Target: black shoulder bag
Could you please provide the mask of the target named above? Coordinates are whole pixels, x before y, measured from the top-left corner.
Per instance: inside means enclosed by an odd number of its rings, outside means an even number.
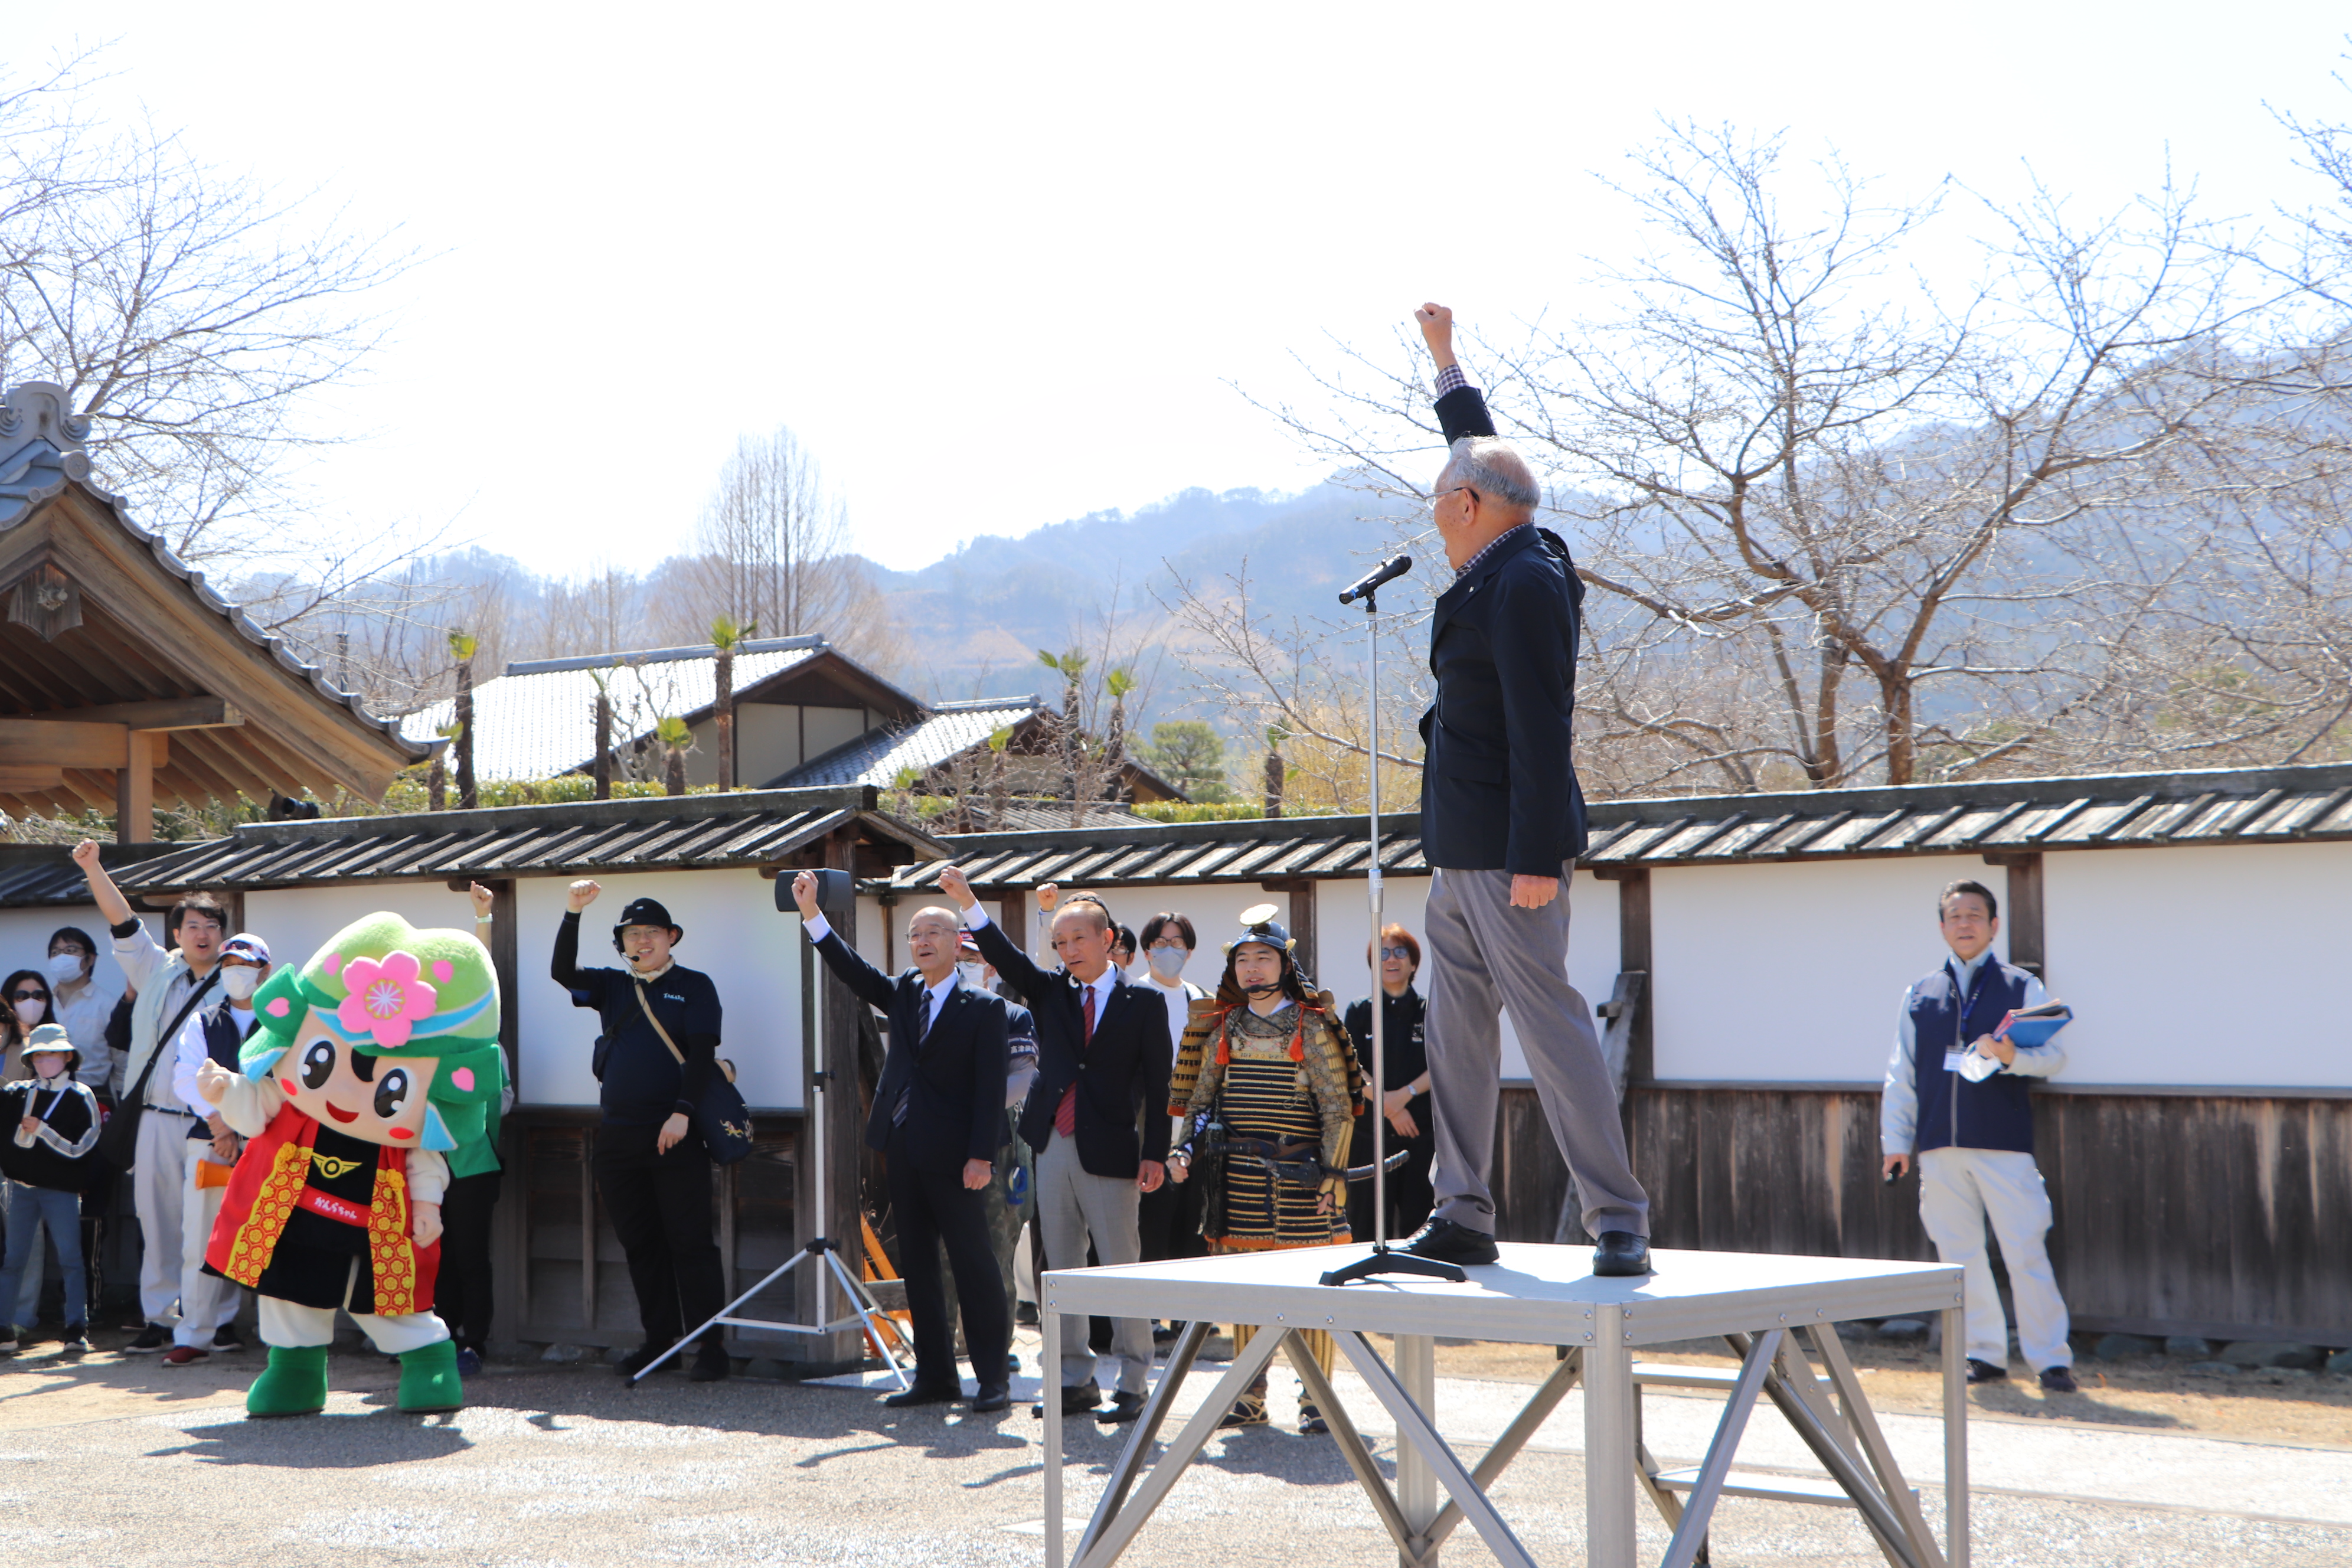
[[[715,1070],[708,1079],[693,1121],[715,1165],[734,1164],[748,1156],[751,1149],[751,1126],[746,1104],[734,1084],[732,1062],[715,1058]],[[646,985],[631,981],[642,1009],[667,1047],[683,1068],[687,1059],[650,1006]]]
[[[105,1123],[95,1149],[98,1154],[119,1171],[130,1171],[135,1163],[139,1129],[145,1110],[144,1092],[165,1051],[173,1048],[178,1032],[222,973],[218,963],[195,987],[171,1023],[158,1034],[149,1061]]]

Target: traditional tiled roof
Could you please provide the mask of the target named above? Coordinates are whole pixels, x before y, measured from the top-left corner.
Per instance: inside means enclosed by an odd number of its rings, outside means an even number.
[[[1952,853],[1976,854],[2352,837],[2352,766],[2333,765],[1986,782],[1835,791],[1601,802],[1589,807],[1591,841],[1582,863],[1591,868],[1789,861]],[[965,835],[949,839],[972,883],[995,888],[1064,883],[1244,882],[1298,878],[1359,878],[1368,871],[1367,818],[1358,816]],[[1391,874],[1425,874],[1417,813],[1383,816],[1382,868]],[[935,886],[938,867],[916,863],[900,868],[894,882],[908,889]]]
[[[772,787],[815,787],[862,784],[880,788],[892,787],[903,769],[912,768],[920,774],[975,748],[983,748],[997,731],[1017,725],[1044,710],[1038,698],[1033,695],[937,705],[925,718],[903,727],[877,729],[803,763],[772,782]]]
[[[588,766],[594,759],[596,678],[604,675],[613,698],[615,718],[614,746],[623,750],[654,726],[646,717],[678,716],[692,724],[707,715],[716,703],[716,649],[701,646],[509,664],[501,675],[478,684],[474,694],[477,775],[488,779],[548,778]],[[818,636],[748,641],[734,658],[733,685],[738,694],[821,657],[841,658]],[[453,698],[414,712],[403,721],[406,735],[430,740],[455,719]],[[908,695],[903,699],[909,710],[919,705]]]
[[[64,388],[48,382],[24,382],[8,388],[0,409],[0,532],[15,527],[72,484],[103,505],[119,527],[146,549],[166,572],[184,583],[204,610],[223,619],[244,640],[260,648],[283,670],[301,679],[322,701],[348,711],[354,722],[376,731],[415,761],[431,755],[433,742],[410,739],[397,718],[383,718],[368,712],[360,697],[333,686],[320,668],[299,659],[283,638],[267,630],[208,585],[204,573],[183,563],[156,534],[136,524],[121,497],[93,482],[89,457],[81,446],[89,427],[87,417],[70,415]]]
[[[912,824],[879,811],[872,790],[839,789],[718,793],[416,815],[245,825],[230,837],[145,861],[115,878],[126,893],[160,892],[194,887],[243,889],[345,883],[386,879],[477,878],[772,866],[836,828],[857,822],[867,838],[894,847],[897,855],[932,859],[948,852],[945,844]]]

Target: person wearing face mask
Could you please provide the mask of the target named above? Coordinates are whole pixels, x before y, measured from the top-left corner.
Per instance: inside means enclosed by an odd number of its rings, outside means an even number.
[[[219,997],[189,1017],[175,1038],[173,1089],[193,1116],[185,1135],[189,1147],[182,1200],[180,1319],[163,1364],[179,1368],[205,1362],[213,1352],[242,1351],[247,1347],[234,1326],[242,1294],[234,1283],[205,1270],[206,1249],[243,1142],[218,1109],[199,1092],[198,1077],[207,1060],[236,1073],[243,1046],[257,1026],[252,999],[272,969],[268,947],[258,936],[239,932],[221,949]]]
[[[0,1016],[0,1043],[5,1043],[5,1054],[0,1056],[0,1081],[16,1081],[31,1075],[23,1058],[23,1047],[33,1027],[56,1021],[53,1006],[53,994],[49,981],[38,971],[27,969],[12,973],[0,986],[0,996],[5,997],[7,1012]]]
[[[98,843],[85,838],[71,852],[110,930],[116,959],[135,994],[124,1050],[116,1118],[129,1117],[133,1131],[132,1197],[142,1241],[139,1289],[145,1327],[125,1350],[132,1353],[156,1353],[171,1345],[180,1316],[182,1204],[196,1119],[172,1088],[176,1037],[190,1016],[220,999],[219,959],[229,932],[227,912],[211,894],[193,893],[179,899],[163,919],[168,947],[156,942],[104,869]]]
[[[1197,946],[1196,930],[1186,915],[1164,910],[1151,917],[1141,930],[1139,943],[1144,964],[1139,978],[1148,994],[1162,997],[1169,1017],[1171,1068],[1193,1002],[1208,999],[1208,993],[1181,976]],[[1142,1200],[1139,1212],[1144,1262],[1202,1255],[1199,1187],[1172,1181]],[[1155,1342],[1163,1342],[1174,1338],[1174,1328],[1164,1325],[1154,1330]]]
[[[596,1185],[625,1255],[646,1341],[616,1364],[622,1377],[632,1378],[671,1348],[686,1331],[714,1317],[725,1302],[724,1274],[715,1234],[712,1160],[693,1121],[721,1043],[722,1006],[710,976],[676,963],[671,951],[685,934],[658,900],[639,897],[625,905],[611,934],[627,969],[583,968],[577,958],[582,911],[602,893],[600,884],[585,879],[572,883],[554,944],[551,974],[578,1007],[596,1010],[603,1027],[599,1067],[601,1121],[593,1141]],[[690,1382],[722,1381],[732,1370],[720,1330],[703,1337],[688,1369]]]
[[[85,930],[68,926],[53,933],[49,941],[46,968],[52,988],[56,1020],[66,1028],[79,1058],[77,1079],[91,1089],[103,1105],[111,1105],[112,1054],[106,1042],[106,1026],[116,998],[95,977],[98,943]]]
[[[0,1300],[11,1303],[15,1321],[0,1330],[0,1351],[14,1351],[37,1317],[43,1269],[38,1233],[46,1227],[57,1246],[65,1290],[64,1354],[78,1355],[88,1350],[86,1286],[78,1219],[80,1194],[98,1162],[93,1154],[101,1123],[97,1100],[74,1077],[76,1053],[63,1026],[48,1021],[29,1029],[25,1047],[32,1077],[0,1089],[0,1115],[12,1124],[14,1136],[0,1146],[0,1164],[7,1178],[7,1249],[0,1271]]]

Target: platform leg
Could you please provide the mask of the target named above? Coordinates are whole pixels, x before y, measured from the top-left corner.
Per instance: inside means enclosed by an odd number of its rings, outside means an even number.
[[[1946,1557],[1949,1568],[1969,1568],[1967,1430],[1966,1336],[1964,1307],[1958,1304],[1942,1311],[1942,1347],[1946,1457],[1945,1498],[1947,1536]]]
[[[1621,1305],[1601,1304],[1594,1308],[1593,1344],[1584,1355],[1587,1521],[1587,1560],[1591,1568],[1633,1568],[1636,1552],[1634,1466],[1632,1358]]]
[[[1396,1496],[1401,1513],[1415,1539],[1425,1541],[1439,1510],[1438,1486],[1433,1470],[1412,1443],[1400,1440],[1397,1459]],[[1434,1422],[1434,1338],[1423,1335],[1398,1335],[1394,1341],[1395,1373],[1409,1398]],[[1400,1568],[1435,1568],[1437,1553],[1433,1546],[1418,1561],[1401,1552]]]
[[[1570,1350],[1472,1469],[1473,1479],[1482,1489],[1492,1486],[1516,1457],[1534,1436],[1551,1413],[1581,1379],[1583,1351]],[[1439,1510],[1427,1533],[1433,1549],[1441,1543],[1463,1520],[1459,1507],[1449,1500]]]
[[[1063,1433],[1059,1378],[1063,1326],[1061,1316],[1048,1300],[1040,1309],[1041,1340],[1041,1400],[1044,1411],[1045,1458],[1044,1489],[1045,1568],[1064,1568]]]

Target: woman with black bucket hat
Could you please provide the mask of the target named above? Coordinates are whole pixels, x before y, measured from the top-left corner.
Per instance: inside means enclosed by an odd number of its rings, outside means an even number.
[[[640,1309],[646,1342],[618,1363],[622,1376],[630,1378],[670,1348],[686,1330],[713,1317],[724,1303],[723,1269],[713,1230],[712,1160],[694,1125],[694,1113],[713,1069],[721,1030],[721,1005],[710,977],[676,963],[670,954],[685,933],[657,900],[631,900],[613,929],[613,942],[628,968],[581,968],[578,960],[580,915],[603,889],[593,879],[572,882],[554,947],[551,976],[571,994],[574,1005],[597,1010],[603,1026],[596,1055],[602,1117],[595,1137],[593,1164],[597,1188],[624,1250]],[[718,1331],[704,1337],[688,1369],[692,1382],[726,1378],[730,1366]]]

